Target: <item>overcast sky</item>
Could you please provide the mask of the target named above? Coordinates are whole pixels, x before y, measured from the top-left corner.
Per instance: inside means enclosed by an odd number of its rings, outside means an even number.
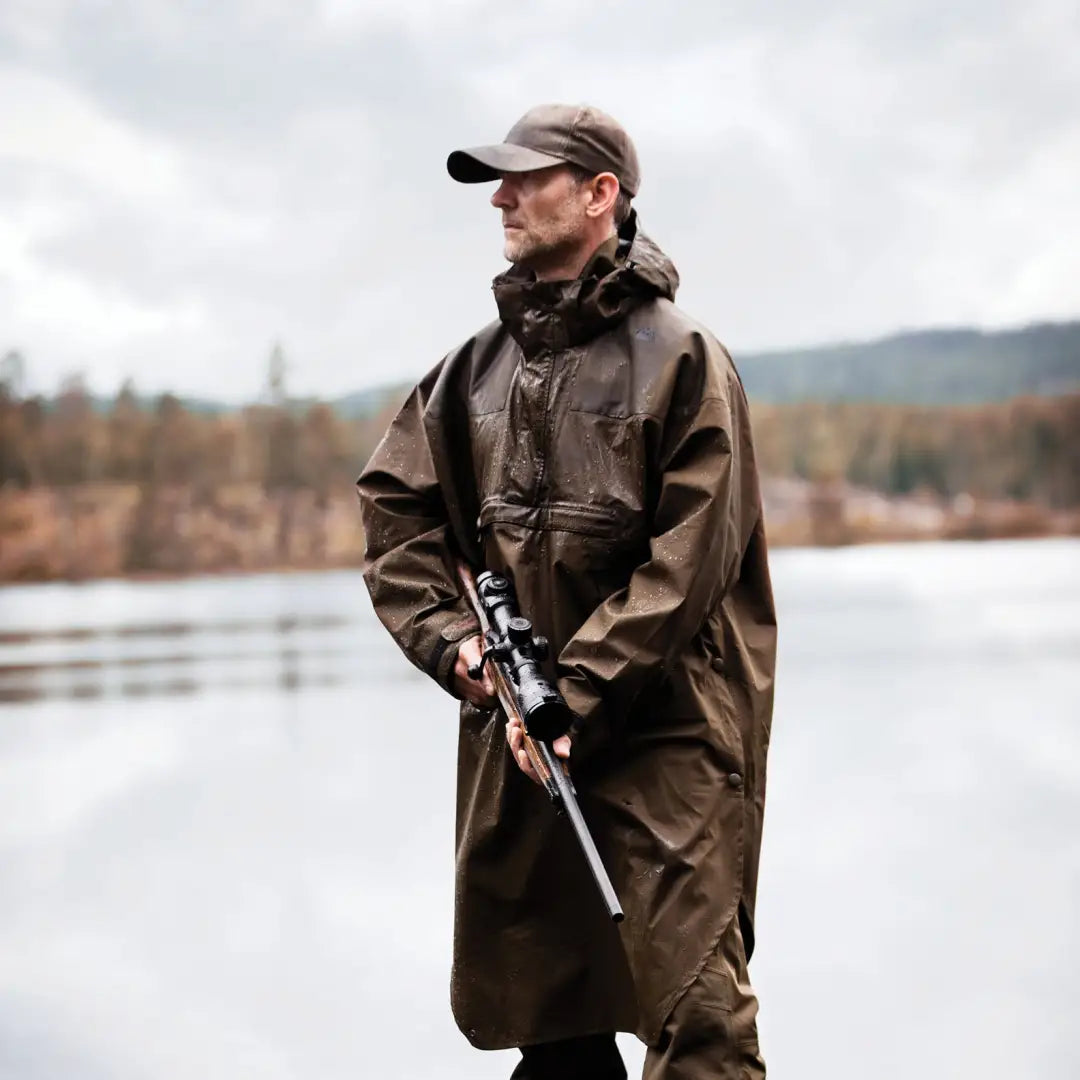
[[[94,390],[111,393],[129,375],[143,391],[175,390],[239,400],[259,393],[273,342],[285,347],[292,393],[329,395],[418,375],[495,314],[489,279],[503,268],[497,213],[487,204],[490,188],[456,185],[443,170],[450,149],[500,139],[524,108],[544,100],[589,101],[618,116],[636,140],[644,169],[638,207],[644,227],[674,259],[683,277],[680,302],[736,352],[881,335],[897,328],[965,324],[997,326],[1080,315],[1080,12],[1075,0],[906,0],[720,3],[438,0],[221,0],[217,2],[2,0],[0,18],[0,353],[15,347],[26,357],[30,389],[51,391],[65,373],[83,371]]]

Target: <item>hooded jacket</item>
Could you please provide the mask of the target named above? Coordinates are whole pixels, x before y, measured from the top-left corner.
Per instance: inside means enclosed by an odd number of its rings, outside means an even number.
[[[570,766],[584,812],[627,915],[618,929],[608,921],[566,822],[558,820],[545,794],[522,775],[507,750],[502,712],[461,704],[458,766],[453,1010],[461,1030],[478,1048],[505,1048],[612,1030],[632,1031],[653,1045],[669,1012],[700,971],[732,919],[739,916],[751,952],[774,675],[775,620],[747,404],[731,358],[710,332],[675,306],[676,268],[630,217],[617,239],[602,247],[575,281],[539,282],[515,267],[493,282],[500,317],[443,359],[411,393],[358,481],[367,546],[364,574],[377,614],[410,660],[450,690],[457,646],[477,628],[456,580],[456,558],[510,577],[522,610],[553,645],[549,672],[582,721]]]

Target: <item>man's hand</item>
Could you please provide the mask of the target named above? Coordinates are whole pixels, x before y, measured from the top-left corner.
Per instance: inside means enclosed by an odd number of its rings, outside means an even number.
[[[469,667],[479,662],[483,651],[483,638],[479,635],[475,635],[462,641],[459,648],[454,669],[454,683],[457,694],[481,708],[494,708],[498,703],[494,685],[486,664],[480,680],[473,680],[468,673]]]
[[[468,668],[478,662],[482,656],[483,642],[481,636],[477,635],[466,639],[460,644],[454,670],[455,687],[459,695],[481,708],[491,708],[498,705],[494,684],[486,665],[480,680],[474,680],[468,674]],[[513,719],[506,724],[507,741],[514,759],[521,771],[537,784],[541,783],[524,747],[524,732],[519,720]],[[569,760],[571,741],[569,735],[564,735],[553,742],[553,749],[558,759]]]
[[[536,772],[524,746],[524,733],[520,720],[516,718],[511,718],[506,725],[507,741],[515,761],[522,772],[537,784],[543,783]],[[571,740],[569,735],[563,735],[553,742],[552,747],[556,756],[561,759],[568,760],[571,752]]]

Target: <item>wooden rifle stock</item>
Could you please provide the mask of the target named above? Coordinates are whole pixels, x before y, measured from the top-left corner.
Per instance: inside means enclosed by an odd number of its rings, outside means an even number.
[[[508,719],[514,719],[520,723],[524,733],[526,729],[508,679],[496,662],[488,665],[501,706]],[[470,566],[459,562],[458,571],[465,595],[478,619],[485,639],[491,628],[478,593],[475,579]],[[535,740],[526,733],[524,739],[524,747],[533,766],[548,793],[554,799],[558,796],[553,787],[554,779],[551,771]]]

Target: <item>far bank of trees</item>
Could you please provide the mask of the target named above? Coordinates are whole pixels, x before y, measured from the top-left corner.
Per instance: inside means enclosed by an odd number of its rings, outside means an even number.
[[[948,498],[967,495],[982,499],[1012,499],[1059,509],[1080,507],[1080,392],[1053,397],[1029,397],[975,407],[941,407],[836,403],[830,404],[752,405],[759,468],[766,474],[829,482],[839,480],[894,496],[925,492]]]
[[[80,379],[71,377],[52,400],[35,397],[21,399],[0,382],[0,486],[33,487],[67,487],[88,483],[115,482],[149,485],[257,483],[269,490],[303,488],[324,493],[351,482],[377,437],[372,420],[345,420],[324,402],[295,406],[284,400],[248,406],[233,412],[212,415],[191,410],[172,394],[161,395],[149,409],[139,402],[132,385],[124,385],[113,401],[103,406],[94,402]]]
[[[271,377],[265,402],[214,415],[189,408],[168,393],[147,407],[128,383],[109,404],[95,403],[79,378],[70,378],[52,400],[21,397],[10,381],[0,381],[0,486],[66,488],[93,483],[124,483],[146,488],[183,485],[208,490],[228,484],[254,484],[269,492],[305,489],[320,498],[350,488],[395,411],[397,396],[381,412],[362,419],[346,419],[325,403],[291,404]],[[807,402],[783,405],[752,403],[760,471],[770,475],[820,481],[840,480],[895,496],[922,491],[946,497],[968,494],[978,498],[1030,501],[1061,509],[1080,505],[1080,392],[1051,397],[1027,398],[973,407],[945,407]]]
[[[92,398],[80,378],[67,378],[55,398],[23,397],[10,356],[0,372],[0,580],[78,579],[132,573],[182,574],[295,567],[355,566],[362,557],[363,543],[353,482],[381,432],[382,418],[346,419],[322,402],[295,403],[285,396],[282,364],[273,365],[262,403],[227,412],[190,407],[170,393],[147,402],[128,383],[109,401]]]

